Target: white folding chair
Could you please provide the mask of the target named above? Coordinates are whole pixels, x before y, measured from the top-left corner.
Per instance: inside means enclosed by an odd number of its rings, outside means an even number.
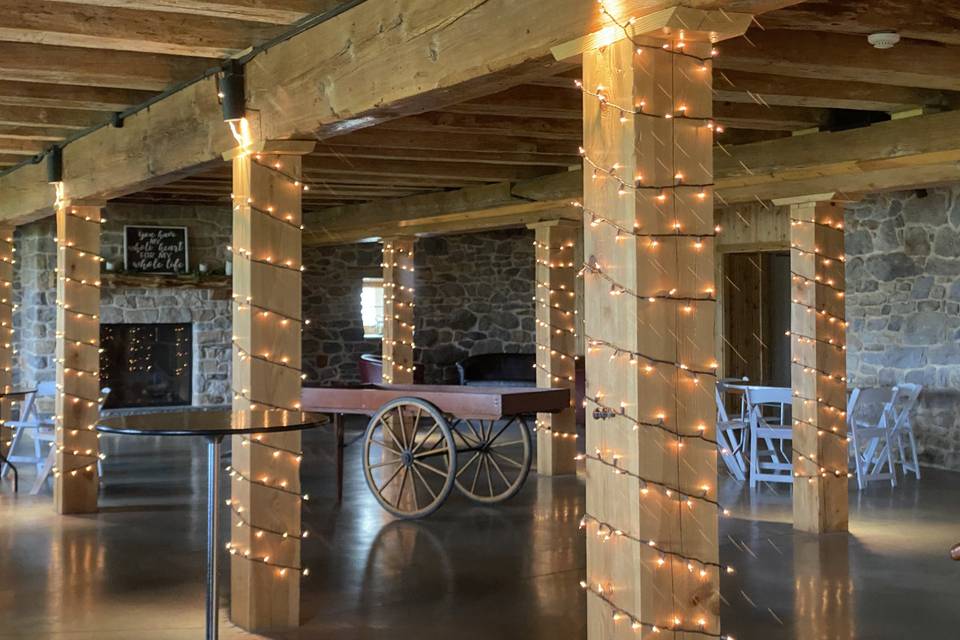
[[[51,475],[56,464],[56,455],[55,438],[53,443],[50,447],[44,462],[30,491],[30,495],[37,495],[42,489],[47,478]],[[110,387],[105,387],[101,389],[99,397],[99,409],[101,413],[107,397],[111,391]],[[98,459],[97,466],[98,475],[102,477],[103,471],[102,466],[102,462]]]
[[[790,388],[772,387],[747,387],[745,392],[749,413],[750,435],[750,487],[754,488],[758,482],[793,483],[791,451],[786,450],[787,443],[792,443],[793,435],[792,424],[786,421],[786,406],[792,406],[792,392]]]
[[[917,453],[917,447],[911,418],[922,389],[922,385],[910,383],[903,383],[894,387],[894,396],[892,402],[893,423],[891,430],[891,440],[896,441],[898,460],[905,475],[908,471],[913,472],[918,480],[920,479],[920,471]],[[906,440],[909,451],[905,451],[904,440]],[[906,459],[909,454],[910,460]]]
[[[746,436],[747,422],[742,419],[730,419],[724,401],[727,386],[722,382],[717,382],[715,392],[717,408],[717,426],[716,430],[719,453],[728,470],[735,479],[741,481],[745,480],[746,465],[743,457],[743,453],[746,443]]]
[[[25,396],[20,407],[19,415],[17,420],[8,421],[6,425],[14,430],[8,455],[8,460],[12,463],[26,463],[36,465],[37,469],[41,469],[47,456],[47,451],[42,448],[42,443],[48,443],[48,448],[55,439],[54,424],[51,418],[41,417],[38,400],[45,398],[54,398],[56,391],[55,382],[45,382],[39,384],[36,391]],[[33,431],[32,435],[34,454],[17,453],[17,448],[21,443],[23,436],[29,430]],[[0,472],[0,477],[5,477],[9,470],[9,465],[4,465]]]
[[[870,388],[854,388],[848,401],[847,410],[847,421],[851,439],[849,453],[853,457],[857,478],[858,489],[863,490],[870,481],[888,480],[892,487],[896,487],[896,474],[892,452],[893,401],[896,395],[896,389]]]

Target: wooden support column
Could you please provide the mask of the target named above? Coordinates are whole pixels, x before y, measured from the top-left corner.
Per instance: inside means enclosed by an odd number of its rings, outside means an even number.
[[[537,472],[542,475],[560,475],[576,473],[576,413],[575,372],[577,356],[577,321],[576,274],[580,266],[575,258],[577,241],[581,233],[579,224],[564,219],[529,225],[535,232],[535,268],[536,346],[537,387],[570,389],[571,407],[557,414],[538,414],[536,427],[537,437]]]
[[[714,385],[717,367],[714,335],[715,287],[712,154],[713,138],[710,34],[654,29],[583,53],[584,145],[584,252],[587,427],[586,445],[587,513],[582,524],[586,530],[588,639],[652,637],[658,631],[673,630],[667,637],[691,639],[720,633],[719,555]],[[698,11],[698,23],[749,24],[743,18]],[[624,25],[631,16],[614,16]],[[633,25],[650,23],[641,16]]]
[[[312,150],[313,143],[268,143],[260,153],[243,148],[229,155],[233,163],[233,359],[232,363],[233,407],[236,411],[263,409],[300,410],[302,309],[301,300],[301,194],[301,155]],[[231,621],[248,630],[278,630],[299,626],[301,561],[301,508],[300,461],[300,433],[292,432],[253,437],[235,436],[232,443],[231,488]]]
[[[14,342],[13,315],[13,285],[15,254],[13,236],[14,230],[12,226],[0,226],[0,388],[12,387],[13,381],[13,346]],[[0,402],[0,454],[6,455],[11,444],[12,430],[6,426],[6,422],[11,419],[11,402],[5,399]]]
[[[391,237],[383,239],[383,262],[384,322],[382,344],[383,370],[383,382],[390,384],[412,384],[415,366],[413,357],[414,343],[414,298],[415,280],[414,251],[415,237]]]
[[[793,407],[793,462],[794,474],[793,497],[794,527],[799,530],[818,533],[845,532],[848,527],[848,465],[846,417],[846,356],[844,206],[829,199],[833,194],[776,202],[790,205],[792,293],[791,331]]]
[[[99,415],[100,279],[100,226],[102,204],[73,203],[59,198],[56,214],[57,236],[56,402],[56,465],[54,469],[54,504],[59,514],[94,513],[97,509],[99,447],[95,425]]]

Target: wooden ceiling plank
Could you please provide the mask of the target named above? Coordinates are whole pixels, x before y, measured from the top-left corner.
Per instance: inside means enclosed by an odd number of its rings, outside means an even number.
[[[940,91],[862,82],[803,78],[719,69],[714,72],[714,100],[783,106],[852,109],[894,112],[922,106],[945,106],[957,98]]]
[[[742,71],[838,81],[850,81],[956,91],[960,90],[960,57],[943,46],[907,40],[888,50],[876,50],[861,36],[816,32],[768,30],[752,30],[747,38],[740,38],[724,42],[714,63],[714,69]]]
[[[11,138],[0,137],[0,154],[12,154],[24,156],[31,156],[35,155],[44,149],[47,145],[41,141],[26,140]]]
[[[286,25],[296,22],[310,15],[324,12],[339,5],[342,0],[49,0],[63,4],[75,4],[165,12],[221,18],[232,18],[269,24]]]
[[[124,89],[106,88],[77,85],[59,85],[28,82],[0,81],[0,105],[63,108],[115,112],[143,102],[152,96],[155,92]]]
[[[0,106],[0,125],[9,125],[21,127],[57,128],[74,130],[83,129],[107,121],[110,117],[110,113],[79,110],[48,108],[32,108]]]
[[[577,153],[578,145],[572,141],[550,141],[519,137],[486,135],[482,137],[472,135],[441,132],[412,132],[388,130],[381,125],[367,130],[362,130],[324,140],[323,144],[328,146],[385,147],[397,149],[458,150],[493,154],[503,152],[548,155],[569,155]]]
[[[955,3],[944,2],[940,0],[912,0],[908,3],[901,0],[809,0],[801,4],[770,13],[762,18],[761,23],[765,28],[828,32],[865,35],[885,31],[896,31],[904,38],[927,40],[952,45],[960,45],[960,31],[956,28],[960,18],[960,10]]]
[[[9,125],[0,125],[0,137],[11,139],[40,141],[49,142],[59,141],[71,135],[75,131],[65,128]]]
[[[523,83],[527,79],[570,67],[555,61],[550,53],[554,46],[583,36],[585,30],[601,28],[596,0],[527,0],[523,2],[460,0],[399,0],[395,2],[365,2],[296,35],[245,64],[246,103],[261,140],[318,138],[322,139],[468,100]],[[224,123],[212,77],[193,84],[125,120],[123,128],[103,128],[64,147],[64,177],[72,198],[113,198],[220,164],[222,153],[236,144]],[[102,85],[105,80],[123,79],[122,87],[152,89],[143,81],[159,75],[156,66],[170,76],[172,63],[155,54],[118,53],[100,60],[100,67],[85,68],[87,79],[76,80],[76,63],[68,80],[58,59],[41,59],[42,45],[0,44],[0,79],[20,79]],[[41,167],[32,166],[0,176],[0,220],[23,222],[48,213],[55,197]],[[629,14],[655,11],[672,5],[674,0],[623,0],[620,9]],[[143,55],[136,82],[125,75],[130,70],[114,60],[128,60]],[[78,59],[93,52],[79,48],[45,47]],[[764,4],[763,0],[737,0],[739,12]],[[729,0],[703,0],[705,8],[730,6]],[[192,59],[176,58],[178,74]],[[6,50],[16,51],[8,65]]]
[[[21,0],[0,0],[0,41],[30,43],[109,50],[130,51],[202,58],[224,58],[278,35],[283,28],[237,20],[187,15],[113,7],[103,7],[36,0],[26,3]]]
[[[440,162],[466,162],[483,164],[506,165],[558,166],[563,167],[579,163],[581,159],[578,154],[562,155],[546,155],[517,152],[482,152],[462,150],[397,149],[384,146],[380,147],[334,146],[321,142],[310,155],[314,157],[336,157],[343,158],[409,160]]]
[[[0,42],[0,80],[108,87],[149,91],[160,91],[177,82],[194,77],[213,65],[209,59],[122,51],[106,53],[91,49],[16,42]]]
[[[418,161],[403,161],[368,159],[353,161],[343,158],[317,156],[311,155],[303,159],[303,172],[305,181],[311,176],[319,175],[344,174],[356,177],[363,176],[377,176],[422,177],[484,182],[530,178],[550,172],[552,167],[506,166],[466,163]]]

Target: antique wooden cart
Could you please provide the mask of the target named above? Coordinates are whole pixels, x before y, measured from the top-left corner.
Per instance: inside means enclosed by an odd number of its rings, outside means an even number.
[[[528,420],[537,413],[555,413],[569,407],[571,400],[568,390],[558,389],[416,385],[364,385],[351,387],[308,387],[303,389],[303,406],[306,411],[335,414],[338,443],[338,497],[342,496],[342,471],[344,442],[342,416],[346,414],[369,415],[370,419],[362,437],[364,474],[370,490],[384,509],[399,518],[418,518],[432,513],[444,502],[454,487],[476,502],[497,503],[512,497],[523,485],[532,464],[533,447]]]

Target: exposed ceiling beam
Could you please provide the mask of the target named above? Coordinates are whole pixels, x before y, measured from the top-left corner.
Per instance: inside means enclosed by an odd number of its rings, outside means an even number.
[[[960,20],[960,8],[954,3],[937,0],[844,0],[807,0],[801,4],[765,15],[761,21],[766,28],[823,31],[865,35],[876,32],[893,30],[906,38],[934,41],[954,45],[960,45],[960,31],[956,28]]]
[[[12,138],[0,137],[0,154],[12,154],[26,156],[30,156],[35,155],[44,149],[47,145],[41,141],[27,140]]]
[[[726,69],[817,79],[863,82],[956,91],[960,89],[960,57],[940,45],[915,41],[906,41],[889,50],[876,50],[861,36],[805,31],[755,30],[750,31],[747,37],[733,39],[722,44],[719,57],[714,60],[715,69]]]
[[[245,64],[247,108],[255,117],[254,127],[262,139],[313,138],[322,139],[479,97],[523,83],[526,79],[561,70],[550,52],[554,46],[571,41],[601,27],[601,17],[596,0],[398,0],[394,2],[364,2],[281,43]],[[223,122],[214,80],[208,77],[124,120],[124,128],[103,128],[64,147],[64,184],[70,198],[113,198],[221,164],[221,154],[236,144]],[[120,87],[152,89],[156,86],[141,86],[161,71],[174,76],[169,57],[123,52],[99,57],[99,70],[87,49],[9,43],[0,46],[0,80],[9,72],[21,79],[99,85],[108,80],[124,80]],[[53,188],[45,182],[44,169],[33,164],[0,177],[0,220],[22,221],[47,214],[53,203]],[[621,8],[627,14],[652,12],[673,4],[671,0],[623,0]],[[67,55],[80,60],[88,78],[79,81],[65,64]],[[697,0],[706,8],[733,6],[729,0]],[[132,56],[143,56],[136,82],[130,77]],[[736,0],[737,7],[766,6],[765,0]],[[189,63],[193,58],[176,58],[178,75]],[[55,60],[42,57],[43,49],[59,49]],[[6,65],[5,48],[15,51],[14,64]]]
[[[51,46],[39,44],[11,42],[0,42],[0,80],[108,87],[152,91],[159,91],[177,82],[194,77],[212,65],[209,59],[132,52],[115,52],[107,53],[84,48]]]
[[[390,130],[381,125],[377,127],[327,139],[317,145],[335,148],[342,146],[367,147],[385,147],[395,149],[410,149],[463,151],[495,154],[500,153],[524,153],[544,155],[572,155],[577,153],[578,145],[576,141],[556,141],[519,137],[487,135],[482,137],[474,135],[423,131],[413,132]]]
[[[37,107],[51,107],[115,112],[143,102],[155,94],[150,91],[143,91],[74,85],[43,84],[36,82],[24,82],[0,81],[0,105],[7,105]]]
[[[28,43],[209,58],[226,58],[249,46],[258,44],[280,33],[282,27],[270,27],[260,23],[149,11],[81,5],[73,5],[37,0],[25,3],[20,0],[0,0],[0,41]]]
[[[311,176],[346,174],[356,177],[363,176],[384,176],[446,178],[466,181],[488,182],[530,178],[552,172],[555,168],[548,167],[508,166],[463,162],[442,162],[399,160],[359,159],[355,161],[348,158],[309,155],[303,159],[303,170],[305,182]]]
[[[310,15],[324,12],[340,4],[342,0],[49,0],[63,4],[90,5],[100,7],[113,7],[197,15],[219,18],[229,18],[273,24],[291,24]]]
[[[74,133],[74,131],[66,128],[11,125],[0,125],[0,137],[13,139],[43,141],[50,142],[61,140]]]
[[[820,133],[717,149],[714,158],[716,204],[749,202],[833,191],[852,193],[906,188],[955,181],[960,177],[960,141],[950,133],[960,128],[959,111],[880,123],[865,128],[833,133]],[[534,201],[548,208],[564,207],[582,195],[583,171],[575,170],[502,185],[496,185],[340,208],[323,212],[322,227],[305,237],[312,243],[349,242],[376,235],[372,230],[413,225],[423,228],[428,222],[453,213],[476,220]]]
[[[362,164],[362,159],[383,159],[506,165],[519,165],[564,167],[580,163],[581,159],[576,153],[565,155],[548,155],[519,152],[503,152],[455,150],[409,149],[399,148],[362,146],[330,145],[319,143],[316,149],[311,153],[312,157],[323,156],[358,160],[358,164]]]
[[[718,69],[714,73],[714,100],[734,102],[766,104],[784,106],[849,109],[894,112],[922,106],[944,106],[956,101],[957,96],[939,91],[860,82],[804,78]]]
[[[110,114],[102,112],[49,108],[33,108],[0,106],[0,125],[28,126],[45,128],[50,127],[56,127],[64,129],[83,129],[103,122],[109,119]]]

